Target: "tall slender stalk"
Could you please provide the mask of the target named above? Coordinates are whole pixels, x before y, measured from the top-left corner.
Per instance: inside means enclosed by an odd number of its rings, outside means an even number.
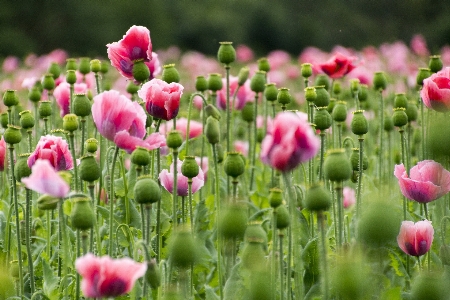
[[[114,239],[113,235],[114,231],[113,232],[114,216],[114,205],[115,199],[114,180],[115,166],[119,151],[119,149],[116,145],[113,158],[112,163],[110,178],[110,197],[109,199],[110,203],[109,228],[109,252],[108,252],[111,257],[114,257],[113,250],[113,243]]]
[[[329,297],[328,291],[329,293],[328,272],[327,255],[326,234],[325,221],[323,211],[318,211],[317,213],[317,217],[319,225],[320,235],[320,252],[322,271],[322,292],[323,298],[321,298],[325,300],[329,299]]]
[[[31,207],[32,195],[32,191],[27,188],[26,189],[26,195],[25,218],[25,233],[26,231],[25,239],[27,254],[28,264],[28,268],[30,280],[30,289],[32,295],[34,292],[34,276],[33,259],[31,249]]]
[[[213,156],[214,163],[215,179],[215,196],[216,202],[215,200],[217,215],[216,219],[220,221],[221,213],[221,204],[219,178],[218,168],[217,153],[216,144],[212,144]],[[219,222],[216,222],[217,238],[218,249],[217,253],[218,259],[217,263],[217,267],[219,278],[219,287],[220,299],[223,300],[223,281],[222,266],[221,268],[222,262],[222,253],[221,255],[222,247],[222,239],[219,233],[220,231]]]
[[[249,190],[251,191],[253,190],[254,180],[254,176],[256,165],[256,154],[257,134],[257,128],[256,124],[257,116],[257,109],[259,97],[260,92],[255,94],[254,115],[253,130],[253,134],[252,138],[253,144],[251,148],[249,147],[250,152],[251,156],[251,173],[250,177]]]

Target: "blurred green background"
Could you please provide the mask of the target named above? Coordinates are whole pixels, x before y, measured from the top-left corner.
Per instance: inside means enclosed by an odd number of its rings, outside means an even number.
[[[378,46],[383,43],[401,40],[408,44],[414,34],[419,33],[423,34],[432,53],[450,42],[450,1],[419,0],[257,0],[142,0],[28,0],[2,0],[0,11],[0,57],[11,55],[22,57],[29,53],[44,54],[56,48],[66,49],[72,56],[106,56],[106,44],[120,40],[131,25],[142,25],[150,29],[154,50],[163,49],[175,44],[183,50],[197,50],[207,54],[216,54],[219,41],[232,41],[235,45],[246,44],[255,50],[256,54],[263,55],[274,49],[283,49],[297,56],[305,46],[315,46],[328,51],[336,44],[359,49],[368,45]]]

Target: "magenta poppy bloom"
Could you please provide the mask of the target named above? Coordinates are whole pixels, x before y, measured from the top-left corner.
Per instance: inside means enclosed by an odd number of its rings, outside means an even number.
[[[169,84],[163,80],[157,79],[152,79],[144,84],[138,92],[139,97],[144,100],[147,112],[157,119],[170,120],[176,117],[178,113],[180,100],[184,87],[177,83],[173,82]]]
[[[55,88],[53,94],[60,109],[60,116],[63,117],[70,112],[70,84],[66,82],[62,82]],[[74,86],[74,94],[85,93],[87,92],[87,85],[84,83],[75,83]]]
[[[170,173],[167,169],[163,169],[159,175],[159,177],[161,184],[168,192],[172,193],[173,191],[174,173],[173,175],[174,169],[174,164],[172,163],[170,167]],[[177,175],[177,192],[178,196],[188,196],[188,178],[181,173],[181,168],[182,162],[178,158],[177,165],[178,172]],[[204,184],[204,174],[201,168],[199,168],[199,174],[192,179],[192,194],[196,193]]]
[[[328,75],[331,79],[341,78],[347,74],[351,71],[356,67],[353,63],[354,60],[356,60],[356,57],[350,56],[346,56],[340,53],[336,53],[331,59],[324,63],[320,65],[321,70]]]
[[[134,285],[137,279],[145,275],[147,268],[147,263],[139,263],[129,258],[113,259],[108,256],[97,257],[89,253],[76,259],[75,263],[75,267],[78,273],[83,277],[81,286],[84,296],[92,298],[99,298],[116,297],[130,292]]]
[[[114,140],[115,144],[120,148],[125,150],[127,153],[131,154],[136,148],[138,146],[151,150],[166,146],[166,140],[165,136],[159,133],[152,133],[144,140],[140,138],[132,136],[128,131],[124,130],[117,133]]]
[[[290,112],[281,112],[276,117],[273,122],[272,132],[266,136],[262,142],[261,149],[261,158],[263,162],[270,165],[274,168],[280,171],[285,172],[292,170],[297,167],[300,163],[308,161],[316,155],[320,147],[320,141],[307,121],[307,117]]]
[[[22,178],[22,181],[28,189],[35,191],[42,194],[47,194],[57,198],[62,198],[66,197],[70,190],[69,184],[59,175],[49,161],[45,159],[38,159],[34,164],[31,170],[31,176]]]
[[[110,90],[101,93],[94,97],[94,102],[92,106],[92,116],[98,131],[107,139],[114,142],[117,134],[122,131],[126,131],[131,136],[142,140],[146,132],[145,128],[146,118],[147,117],[142,107],[136,102],[134,102],[125,96],[114,90]]]
[[[427,220],[423,220],[415,223],[411,221],[403,221],[401,226],[399,235],[397,236],[397,240],[398,244],[402,251],[409,255],[414,256],[419,256],[423,255],[428,252],[431,246],[433,239],[434,234],[434,230],[431,222]]]
[[[442,112],[446,112],[450,110],[450,67],[447,67],[438,72],[433,74],[428,78],[423,81],[423,87],[420,93],[422,99],[425,105],[429,108],[438,111]]]
[[[59,137],[51,135],[47,135],[41,137],[33,153],[29,157],[27,161],[29,167],[32,168],[32,167],[38,159],[44,159],[48,160],[53,168],[57,171],[65,170],[69,170],[73,168],[73,162],[71,154],[68,145],[67,141]]]
[[[409,179],[403,164],[397,165],[396,164],[394,174],[399,181],[400,188],[403,195],[407,198],[422,203],[430,202],[443,196],[450,191],[450,172],[443,168],[441,164],[431,160],[426,160],[420,162],[410,170],[410,174]]]
[[[6,154],[7,148],[6,143],[3,137],[3,135],[0,140],[0,171],[4,171],[5,166]]]
[[[132,26],[126,33],[120,41],[109,44],[107,44],[107,53],[112,65],[119,71],[121,75],[129,79],[133,79],[132,69],[135,61],[138,60],[142,60],[147,63],[152,59],[152,45],[150,37],[150,32],[146,27],[140,26]]]

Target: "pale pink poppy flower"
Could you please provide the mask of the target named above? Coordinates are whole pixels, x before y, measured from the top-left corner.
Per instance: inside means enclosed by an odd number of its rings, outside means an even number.
[[[97,257],[90,253],[76,259],[75,264],[76,271],[82,276],[81,288],[83,292],[84,296],[92,298],[100,298],[117,297],[125,294],[131,291],[137,279],[145,275],[147,268],[147,263],[139,263],[129,258],[113,259],[108,256]]]
[[[136,148],[138,146],[151,150],[166,146],[166,139],[163,134],[157,133],[152,133],[144,140],[141,138],[132,135],[126,130],[122,130],[115,135],[114,142],[119,148],[124,149],[127,153],[131,154]]]
[[[300,69],[297,67],[299,66],[291,65],[287,67],[286,72],[287,78],[291,80],[295,80],[299,78],[301,75]]]
[[[385,43],[380,46],[380,50],[383,57],[386,61],[387,71],[399,74],[407,74],[408,70],[409,55],[410,55],[409,49],[402,41],[397,41],[397,42],[390,44]]]
[[[196,95],[195,97],[194,95],[193,101],[192,99],[193,105],[194,107],[201,111],[203,107],[203,100],[201,96]]]
[[[349,208],[353,206],[356,203],[355,190],[347,186],[346,185],[343,189],[343,207],[345,208]]]
[[[450,190],[450,172],[443,168],[442,165],[432,160],[425,160],[420,162],[410,170],[410,175],[408,175],[403,164],[397,165],[395,167],[394,175],[397,177],[402,194],[407,198],[422,203],[427,203],[435,200],[447,194]]]
[[[208,57],[203,54],[199,52],[194,51],[190,51],[186,53],[181,57],[180,65],[184,69],[189,70],[189,74],[194,78],[200,75],[202,75],[221,72],[222,68],[220,63],[215,59]]]
[[[414,256],[420,256],[426,254],[429,250],[431,246],[433,240],[434,234],[434,229],[430,221],[426,220],[415,222],[409,221],[403,221],[400,230],[397,240],[398,244],[402,251],[409,255]]]
[[[448,45],[446,45],[441,48],[441,59],[443,63],[444,66],[446,66],[450,65],[450,46]]]
[[[181,173],[181,169],[182,161],[178,159],[177,162],[177,192],[178,196],[188,196],[188,178]],[[170,173],[167,169],[163,169],[159,175],[159,177],[161,184],[169,193],[173,193],[174,173],[173,175],[174,169],[174,164],[172,163],[170,167]],[[199,174],[192,179],[192,194],[196,193],[204,184],[204,175],[203,170],[199,167]]]
[[[138,92],[139,97],[144,100],[146,109],[149,114],[156,118],[166,120],[170,120],[176,117],[178,113],[180,102],[180,100],[184,87],[176,82],[168,83],[159,79],[152,79],[144,84]]]
[[[4,73],[11,73],[17,70],[18,69],[20,60],[15,56],[8,56],[4,59],[2,67]]]
[[[287,78],[287,75],[285,70],[279,69],[273,69],[275,70],[271,70],[267,75],[267,78],[268,82],[274,83],[278,86],[284,86],[286,82]]]
[[[158,54],[159,59],[162,61],[179,61],[181,53],[181,51],[179,47],[175,46],[170,46],[170,47],[164,50],[159,49],[157,52]]]
[[[29,189],[37,192],[43,194],[47,194],[57,198],[62,198],[66,197],[70,190],[69,184],[59,175],[47,159],[38,159],[34,164],[31,169],[31,174],[29,177],[25,177],[21,180],[24,185]]]
[[[237,140],[235,141],[234,142],[234,147],[235,151],[240,153],[244,156],[247,157],[248,155],[249,145],[248,141],[245,141]]]
[[[230,76],[230,107],[232,106],[234,94],[237,88],[239,88],[234,101],[234,109],[240,110],[244,107],[246,102],[254,100],[255,94],[250,88],[250,82],[246,81],[240,88],[238,85],[238,77]],[[222,78],[223,85],[221,90],[217,91],[216,103],[218,108],[225,109],[226,107],[226,78]]]
[[[271,70],[277,70],[282,67],[290,63],[291,59],[290,54],[285,51],[281,50],[275,50],[270,52],[267,56],[267,57]]]
[[[40,79],[37,77],[33,76],[31,77],[26,77],[22,82],[21,86],[29,90],[35,86],[36,84],[36,83],[40,82]]]
[[[64,81],[59,84],[54,90],[53,94],[58,105],[60,109],[60,116],[63,117],[70,112],[70,84]],[[87,85],[84,83],[75,83],[74,86],[74,94],[85,93],[87,92]]]
[[[300,163],[308,161],[316,155],[320,147],[320,141],[305,118],[291,112],[280,112],[276,117],[273,123],[273,129],[271,133],[267,135],[262,142],[261,149],[261,158],[263,162],[270,165],[274,168],[280,171],[285,172],[292,170],[297,167]]]
[[[129,79],[133,79],[132,69],[135,61],[138,60],[144,60],[144,62],[149,62],[152,58],[152,45],[150,37],[150,32],[146,27],[140,26],[132,26],[126,33],[120,41],[109,44],[107,44],[107,53],[112,65],[118,70],[121,75]]]
[[[29,157],[27,161],[29,167],[32,168],[32,167],[38,159],[43,159],[48,160],[52,167],[57,171],[65,170],[69,170],[73,168],[73,162],[72,158],[67,141],[58,136],[50,135],[45,135],[47,136],[42,136],[38,142],[34,151]]]
[[[253,50],[249,47],[245,45],[241,44],[236,47],[236,60],[239,62],[244,63],[250,61],[254,59],[254,55]]]
[[[208,172],[209,166],[208,157],[195,157],[195,159],[197,163],[200,167],[202,170],[204,174],[205,180],[206,182],[206,177]]]
[[[417,34],[413,36],[410,43],[411,48],[414,53],[420,56],[429,56],[430,54],[427,45],[426,41],[423,35],[419,34]]]
[[[326,62],[320,65],[321,70],[326,74],[332,79],[341,78],[347,74],[355,68],[354,61],[358,58],[354,56],[346,56],[340,53],[336,53],[335,55]]]
[[[260,129],[264,128],[265,120],[264,121],[264,116],[258,115],[256,121],[256,126],[259,130]],[[267,125],[267,132],[272,132],[273,125],[273,121],[271,117],[269,116],[268,115],[266,123]]]
[[[445,112],[450,110],[450,67],[446,67],[440,71],[431,75],[423,81],[423,87],[420,92],[421,97],[425,105],[429,108],[441,112]]]
[[[199,122],[191,119],[190,121],[189,136],[190,139],[200,136],[202,133],[203,127],[202,123]],[[176,130],[179,131],[182,136],[183,139],[186,139],[188,119],[183,117],[184,118],[177,119],[176,126]],[[160,133],[164,134],[164,135],[168,133],[172,130],[173,130],[173,124],[172,122],[168,122],[165,126],[161,126],[160,129]]]
[[[5,167],[5,161],[6,157],[7,147],[6,143],[3,137],[3,135],[0,140],[0,171],[4,171]]]
[[[76,76],[77,78],[76,83],[81,84],[79,83],[83,83],[87,85],[87,89],[92,90],[96,88],[96,82],[95,75],[93,72],[87,73],[89,74],[84,75],[77,70],[76,71]]]

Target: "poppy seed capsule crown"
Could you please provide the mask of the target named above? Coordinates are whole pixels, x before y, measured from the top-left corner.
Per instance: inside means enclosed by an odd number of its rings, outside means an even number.
[[[175,67],[175,64],[173,64],[163,65],[162,80],[168,83],[172,83],[173,82],[178,83],[180,80],[180,75],[178,71]]]
[[[218,57],[218,61],[226,65],[228,65],[236,60],[236,52],[233,46],[232,47],[232,42],[219,42],[220,45],[219,48],[217,56]]]
[[[337,182],[346,180],[350,178],[352,173],[352,167],[350,162],[345,153],[345,149],[334,149],[327,152],[327,156],[324,163],[324,173],[326,178],[332,181],[336,181]]]

